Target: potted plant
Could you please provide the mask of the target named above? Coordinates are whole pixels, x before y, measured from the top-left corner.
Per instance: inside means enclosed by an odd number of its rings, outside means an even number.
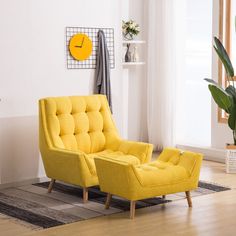
[[[236,95],[235,80],[234,69],[233,67],[230,59],[227,52],[221,42],[217,37],[214,37],[214,41],[215,43],[214,48],[225,69],[227,81],[227,86],[225,89],[212,79],[204,79],[209,83],[208,87],[214,100],[218,106],[220,108],[224,110],[228,115],[228,125],[229,127],[232,131],[234,143],[227,146],[230,148],[234,148],[234,146],[236,150]]]
[[[140,31],[139,26],[135,21],[131,20],[127,21],[122,21],[122,29],[124,38],[128,40],[133,40],[134,36],[138,35]]]
[[[217,37],[214,37],[214,41],[215,43],[214,48],[216,52],[224,67],[226,75],[227,81],[227,86],[225,89],[213,80],[211,79],[204,79],[209,83],[208,87],[214,100],[219,108],[223,109],[228,115],[228,126],[232,131],[234,143],[232,144],[226,144],[227,153],[226,160],[226,173],[236,173],[236,90],[235,86],[236,78],[232,64],[227,52],[221,42]]]

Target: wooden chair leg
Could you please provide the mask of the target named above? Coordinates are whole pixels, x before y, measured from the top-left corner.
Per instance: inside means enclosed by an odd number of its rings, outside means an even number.
[[[84,187],[83,190],[83,203],[86,203],[88,200],[88,188]]]
[[[188,204],[189,207],[192,207],[192,203],[191,198],[190,191],[187,191],[185,192]]]
[[[111,200],[112,198],[112,194],[108,193],[107,192],[107,196],[105,204],[105,209],[109,209]]]
[[[135,208],[136,202],[134,201],[130,201],[130,219],[134,219],[135,213]]]
[[[51,179],[48,189],[48,193],[51,193],[53,186],[55,182],[55,179]]]

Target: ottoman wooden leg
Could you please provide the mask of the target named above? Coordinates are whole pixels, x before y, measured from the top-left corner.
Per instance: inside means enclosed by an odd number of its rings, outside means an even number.
[[[185,192],[188,203],[188,206],[191,207],[192,207],[192,203],[190,193],[190,191],[187,191]]]
[[[165,199],[166,197],[166,195],[162,195],[162,198]]]
[[[112,198],[112,194],[108,193],[107,192],[107,196],[105,204],[105,209],[109,209],[110,203]]]
[[[55,179],[51,179],[48,189],[48,193],[51,193],[53,186],[55,182]]]
[[[135,213],[135,208],[136,202],[134,201],[130,201],[130,219],[134,219]]]
[[[86,203],[88,200],[88,190],[85,186],[83,189],[83,203]]]

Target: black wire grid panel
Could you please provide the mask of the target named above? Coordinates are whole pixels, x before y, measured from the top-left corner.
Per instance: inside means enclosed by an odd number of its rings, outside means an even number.
[[[113,69],[115,68],[115,64],[114,45],[114,29],[112,28],[100,28],[80,27],[66,27],[66,46],[67,68],[70,69],[95,69],[96,67],[97,48],[98,44],[98,37],[97,35],[99,30],[103,30],[103,31],[105,35],[110,59],[110,68]],[[92,41],[93,45],[92,52],[89,58],[85,60],[81,61],[75,60],[71,55],[69,49],[69,43],[72,36],[79,33],[82,33],[88,35]]]

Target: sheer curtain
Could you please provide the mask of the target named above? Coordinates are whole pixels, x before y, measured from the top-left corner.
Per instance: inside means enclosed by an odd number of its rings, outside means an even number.
[[[147,75],[148,91],[147,95],[148,107],[148,134],[149,142],[154,144],[156,149],[161,149],[166,146],[173,146],[175,143],[175,112],[176,90],[177,67],[176,66],[176,13],[175,2],[179,3],[182,1],[170,0],[148,0],[146,3],[148,36],[147,45],[148,49],[147,56]]]
[[[149,142],[153,143],[157,149],[161,149],[166,146],[175,146],[175,144],[187,144],[205,146],[209,146],[211,142],[211,98],[206,84],[203,78],[207,77],[211,78],[212,36],[212,0],[146,0],[147,35],[148,40],[147,45],[148,49],[147,56],[147,75],[148,91],[147,95],[148,107],[148,134]]]

